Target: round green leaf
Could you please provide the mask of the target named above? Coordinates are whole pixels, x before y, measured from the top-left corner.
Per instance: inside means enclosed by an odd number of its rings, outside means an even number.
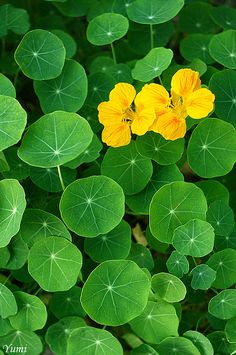
[[[11,332],[13,329],[8,318],[3,319],[3,318],[0,317],[0,326],[1,336],[5,335]],[[0,353],[1,355],[5,355],[2,353],[2,354]]]
[[[133,82],[133,79],[131,73],[131,69],[127,64],[121,63],[119,64],[113,65],[108,67],[106,71],[108,75],[112,76],[114,79],[116,83],[122,82],[131,83]]]
[[[1,172],[6,172],[10,170],[10,168],[5,156],[5,155],[1,150],[0,155],[0,172],[3,173]]]
[[[9,351],[16,349],[21,349],[22,351],[31,355],[38,355],[42,353],[43,349],[43,345],[41,341],[40,337],[33,332],[32,331],[20,330],[13,330],[15,331],[11,331],[9,334],[2,336],[4,337],[0,336],[0,347],[6,350],[6,345],[10,346]]]
[[[14,296],[12,292],[4,285],[0,283],[0,315],[3,319],[8,318],[8,317],[17,313],[17,304]]]
[[[236,72],[232,70],[227,69],[227,70],[220,71],[214,74],[213,75],[210,80],[209,85],[210,90],[215,94],[215,111],[217,115],[220,119],[224,120],[230,123],[236,127],[235,117],[236,113]]]
[[[202,355],[214,355],[214,351],[210,341],[209,340],[206,336],[197,331],[189,330],[184,333],[183,336],[192,341],[196,347],[197,347],[201,354]]]
[[[1,6],[0,7],[0,16],[1,20],[0,27],[0,37],[6,36],[9,30],[10,30],[17,34],[23,34],[28,31],[28,30],[30,26],[29,20],[29,16],[26,10],[25,9],[17,8],[14,7],[10,4],[6,4]]]
[[[84,68],[77,62],[73,60],[67,60],[60,75],[54,79],[43,81],[34,81],[34,87],[35,91],[39,99],[41,107],[44,113],[49,113],[57,110],[61,110],[69,112],[75,112],[79,110],[83,105],[87,95],[87,77]]]
[[[42,329],[46,323],[47,319],[47,312],[46,307],[42,301],[36,296],[25,293],[25,292],[18,291],[14,293],[18,308],[18,311],[16,315],[10,317],[10,322],[13,328],[17,330],[17,329],[24,330],[29,330],[34,331],[38,329]]]
[[[127,9],[127,13],[130,19],[130,20],[143,24],[158,24],[166,22],[176,16],[179,11],[180,11],[184,4],[184,0],[169,0],[168,2],[164,2],[161,0],[134,0]]]
[[[226,324],[225,328],[225,332],[227,339],[230,343],[236,343],[236,317],[229,319]]]
[[[60,0],[58,4],[58,1],[55,3],[54,4],[63,15],[70,17],[75,17],[84,16],[86,13],[88,9],[88,6],[90,2],[87,0],[79,0],[79,2],[76,0],[68,0],[64,1]]]
[[[232,232],[234,228],[235,223],[234,222],[234,214],[232,209],[226,204],[220,200],[217,200],[212,203],[211,203],[207,212],[207,221],[214,227],[215,233],[216,235],[223,236],[229,236]]]
[[[86,102],[90,107],[96,108],[96,122],[97,120],[97,107],[100,102],[107,101],[109,98],[109,94],[110,92],[114,87],[116,83],[115,79],[111,76],[107,74],[101,73],[98,72],[93,74],[88,77],[88,94]]]
[[[236,250],[228,248],[218,252],[210,256],[209,260],[207,262],[208,266],[209,266],[216,271],[216,278],[212,286],[220,289],[224,289],[232,286],[236,281],[236,276],[235,272],[236,266]]]
[[[99,73],[97,72],[107,73],[107,71],[109,68],[114,66],[114,62],[112,58],[107,56],[98,56],[94,58],[89,67],[89,70],[90,74]]]
[[[123,37],[128,32],[129,22],[127,18],[119,14],[111,13],[105,13],[98,16],[93,19],[89,23],[87,30],[87,38],[89,42],[95,45],[103,45],[110,44],[115,41]]]
[[[60,75],[64,64],[65,58],[65,48],[62,41],[55,35],[51,32],[40,29],[36,29],[27,33],[23,38],[17,48],[15,52],[15,59],[20,68],[25,75],[30,78],[36,80],[47,80],[52,79]]]
[[[151,285],[154,292],[161,298],[165,301],[171,303],[178,302],[184,299],[186,294],[186,288],[182,281],[177,277],[171,274],[165,273],[166,272],[162,272],[152,276],[152,281]]]
[[[209,204],[215,201],[216,200],[220,200],[225,203],[228,204],[229,202],[229,192],[227,188],[221,183],[219,181],[213,180],[204,180],[196,182],[196,185],[202,189],[202,191],[203,191],[208,203]]]
[[[10,96],[11,97],[15,98],[16,96],[16,92],[15,88],[12,83],[7,77],[0,73],[0,95]]]
[[[33,278],[37,281],[42,289],[51,292],[68,290],[75,285],[82,265],[82,257],[81,253],[77,247],[66,239],[58,237],[48,237],[35,242],[29,253],[28,266],[29,272]]]
[[[4,151],[4,154],[7,160],[8,165],[9,163],[10,170],[8,171],[3,172],[2,175],[6,178],[12,178],[20,180],[26,179],[29,175],[30,169],[30,167],[21,160],[19,158],[17,154],[17,147],[15,146],[11,147]]]
[[[168,68],[171,62],[173,57],[173,53],[171,49],[168,49],[161,47],[157,48],[155,48],[150,51],[144,58],[137,61],[133,70],[132,71],[132,75],[135,80],[138,80],[143,82],[147,82],[161,75],[164,70]]]
[[[68,186],[63,193],[60,203],[60,209],[62,218],[68,228],[80,236],[89,237],[95,237],[100,234],[104,234],[109,232],[119,224],[124,214],[124,195],[120,186],[113,180],[105,176],[91,176],[87,178],[77,180]]]
[[[25,195],[24,190],[17,180],[11,179],[0,180],[0,234],[1,238],[0,241],[0,247],[5,247],[10,241],[13,236],[17,234],[20,228],[21,221],[26,205]]]
[[[154,237],[163,242],[170,243],[173,237],[173,233],[176,228],[192,219],[205,219],[207,205],[205,197],[202,191],[192,183],[180,182],[173,182],[160,188],[154,195],[150,205],[150,228]]]
[[[209,118],[199,123],[192,133],[189,143],[187,152],[189,165],[195,173],[202,177],[208,178],[225,175],[232,170],[232,168],[236,160],[236,132],[233,126],[229,123],[213,118]],[[228,159],[225,159],[226,155]]]
[[[200,351],[195,346],[192,341],[186,338],[182,337],[168,337],[162,341],[157,347],[157,350],[160,355],[165,355],[169,354],[174,355],[178,354],[185,355],[201,355]]]
[[[138,316],[144,309],[147,303],[150,287],[150,281],[144,272],[133,261],[127,260],[115,260],[111,261],[106,261],[100,264],[89,276],[83,287],[81,297],[81,302],[83,307],[90,317],[98,323],[115,326],[123,324]]]
[[[57,111],[43,116],[29,127],[29,128],[23,139],[22,143],[18,151],[19,157],[30,165],[45,168],[52,168],[63,164],[73,159],[83,152],[88,147],[92,140],[93,133],[87,121],[76,113],[69,113],[62,111]]]
[[[173,241],[173,245],[177,251],[181,254],[186,255],[190,255],[194,257],[202,257],[208,254],[213,250],[214,244],[214,228],[207,222],[203,221],[199,219],[193,219],[175,229],[174,234]]]
[[[146,344],[143,344],[139,346],[133,349],[132,349],[130,354],[133,355],[148,355],[146,354],[153,355],[158,355],[158,353],[150,346]]]
[[[141,268],[145,268],[150,271],[152,270],[154,266],[154,262],[150,250],[143,245],[136,243],[132,243],[130,252],[128,257],[126,258],[133,261]]]
[[[183,275],[188,273],[189,269],[189,263],[187,259],[184,255],[179,254],[177,251],[173,251],[167,260],[166,263],[167,268],[169,272],[178,277],[182,277]]]
[[[208,265],[204,264],[200,264],[193,268],[190,274],[192,275],[192,279],[191,284],[192,288],[196,290],[198,289],[205,290],[209,289],[215,280],[216,276],[216,271],[209,267]]]
[[[77,44],[73,37],[68,33],[58,29],[57,29],[50,31],[54,34],[59,38],[60,38],[64,45],[66,52],[66,58],[72,58],[76,54],[77,48]]]
[[[208,309],[211,314],[216,317],[220,319],[229,319],[235,317],[236,317],[236,290],[234,289],[228,289],[222,291],[211,299],[209,303]]]
[[[215,35],[214,35],[210,42],[209,47],[209,51],[211,56],[219,63],[228,68],[232,69],[236,69],[236,30],[228,30]]]
[[[0,151],[9,147],[15,144],[20,140],[25,128],[27,115],[25,111],[16,99],[12,98],[12,97],[0,95]]]
[[[12,270],[20,269],[26,262],[28,258],[28,254],[29,252],[27,244],[24,241],[21,237],[19,233],[13,237],[8,246],[8,249],[10,253],[10,257],[6,266],[7,269]]]
[[[236,9],[232,7],[228,6],[216,6],[212,8],[211,12],[211,16],[214,22],[221,27],[226,30],[229,29],[235,29],[236,27]]]
[[[82,327],[72,332],[72,333],[68,340],[67,351],[67,355],[74,355],[78,350],[78,343],[79,345],[79,350],[81,354],[88,355],[92,354],[97,355],[122,355],[123,353],[122,347],[118,340],[110,333],[107,331],[102,329],[98,329],[91,327]]]
[[[100,263],[107,260],[125,259],[128,255],[130,250],[131,244],[131,229],[128,223],[122,220],[119,225],[109,232],[109,233],[98,236],[95,238],[89,238],[85,239],[84,247],[86,252],[90,257],[93,261]]]
[[[101,173],[113,179],[120,184],[123,189],[125,194],[130,195],[140,192],[148,183],[152,175],[153,170],[151,160],[140,155],[138,152],[134,140],[129,145],[122,147],[114,148],[110,147],[107,151],[102,162],[101,169]]]
[[[214,59],[210,56],[208,46],[210,41],[212,37],[212,35],[199,34],[193,34],[184,38],[180,43],[180,50],[181,54],[186,60],[191,61],[195,59],[195,58],[199,58],[200,59],[207,64],[209,64],[214,63]]]
[[[236,223],[232,232],[229,236],[216,236],[215,245],[216,249],[221,250],[226,249],[224,248],[229,248],[236,249]]]
[[[179,320],[176,313],[174,306],[160,300],[156,302],[149,301],[143,312],[137,317],[130,322],[130,326],[135,333],[145,341],[152,344],[157,344],[159,343],[168,336],[178,336],[178,330]]]
[[[228,342],[226,337],[225,332],[221,331],[216,331],[209,334],[208,333],[208,337],[212,344],[216,355],[226,355],[231,354],[231,355],[235,354],[236,348],[236,344]]]
[[[6,268],[6,266],[10,258],[10,253],[8,249],[8,247],[2,247],[4,248],[0,248],[0,268],[3,269],[1,268]]]

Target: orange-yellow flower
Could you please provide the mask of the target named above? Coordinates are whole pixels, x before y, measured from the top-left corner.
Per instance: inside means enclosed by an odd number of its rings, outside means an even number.
[[[139,135],[145,134],[153,123],[156,117],[155,111],[153,107],[148,107],[145,102],[145,96],[143,97],[142,91],[136,95],[136,92],[134,88],[131,84],[123,83],[118,83],[110,93],[108,101],[100,103],[98,107],[99,115],[98,113],[99,120],[104,126],[102,134],[102,141],[108,145],[114,147],[124,146],[130,143],[132,133]],[[135,109],[131,106],[133,105]]]
[[[210,90],[201,87],[201,83],[199,73],[190,69],[182,69],[177,71],[172,78],[171,85],[171,97],[163,86],[153,83],[145,86],[142,90],[143,94],[143,98],[149,107],[154,107],[156,114],[156,118],[153,124],[149,129],[160,134],[167,140],[175,140],[184,137],[186,130],[186,117],[188,116],[194,119],[199,119],[207,116],[213,109],[215,97]]]

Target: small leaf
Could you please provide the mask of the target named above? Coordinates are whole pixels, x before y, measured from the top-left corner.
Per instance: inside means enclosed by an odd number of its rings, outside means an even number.
[[[166,265],[169,272],[178,277],[182,277],[183,275],[188,273],[189,269],[189,263],[187,259],[184,255],[179,254],[177,251],[173,251],[167,260]]]
[[[209,340],[206,336],[197,331],[189,330],[184,333],[183,336],[192,341],[196,347],[197,347],[201,354],[202,355],[214,355],[214,351],[210,341]]]
[[[4,285],[0,283],[0,315],[3,319],[8,318],[8,317],[17,313],[17,304],[14,296],[12,292]]]
[[[235,50],[236,46],[236,30],[228,30],[223,32],[222,32],[213,36],[210,42],[209,47],[209,51],[211,56],[219,63],[228,68],[232,69],[236,69],[236,54]]]
[[[234,228],[235,223],[234,220],[234,214],[232,209],[226,204],[220,200],[216,200],[210,204],[209,208],[207,212],[207,220],[213,227],[215,231],[215,234],[221,236],[229,236],[232,232]]]
[[[30,27],[29,20],[29,16],[26,10],[19,8],[14,8],[11,4],[8,4],[0,6],[0,16],[1,20],[0,25],[0,37],[6,36],[9,30],[10,30],[17,34],[23,34],[28,31],[29,27]]]
[[[4,337],[0,336],[0,347],[3,348],[4,344],[6,347],[6,344],[11,346],[10,350],[11,349],[21,349],[31,355],[37,355],[42,353],[43,349],[43,345],[41,340],[40,337],[33,332],[32,331],[18,330],[14,330],[3,336]]]
[[[178,302],[184,299],[186,294],[186,288],[182,281],[177,277],[171,274],[165,273],[166,272],[162,272],[152,276],[152,283],[151,285],[154,292],[161,298],[165,301],[171,303]]]
[[[216,278],[216,271],[212,269],[212,268],[205,264],[202,264],[198,265],[192,269],[190,275],[192,275],[192,279],[191,284],[192,288],[196,290],[198,289],[205,290],[209,289],[215,280]]]
[[[232,289],[228,289],[222,291],[211,299],[209,303],[208,309],[211,314],[216,317],[220,319],[228,319],[232,318],[236,316],[236,290]]]

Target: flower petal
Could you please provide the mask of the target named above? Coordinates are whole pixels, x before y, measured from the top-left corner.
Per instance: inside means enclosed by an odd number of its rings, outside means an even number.
[[[102,132],[102,141],[108,145],[109,146],[113,147],[117,147],[124,146],[129,144],[131,139],[131,134],[129,126],[126,124],[122,124],[118,125],[114,125],[110,126],[104,128]]]
[[[169,94],[165,88],[158,84],[152,83],[150,84],[146,84],[142,89],[137,95],[135,99],[135,104],[137,108],[137,111],[142,110],[143,107],[154,107],[155,110],[158,115],[162,114],[168,111],[168,107],[170,103],[170,99]]]
[[[213,110],[214,106],[215,95],[209,90],[205,88],[200,88],[202,89],[197,90],[188,96],[184,102],[188,115],[193,118],[198,119],[205,117]]]
[[[151,128],[154,132],[160,133],[166,140],[175,140],[184,137],[184,136],[186,132],[186,120],[178,116],[172,112],[167,112],[169,113],[164,114],[159,117]]]
[[[187,96],[196,90],[200,89],[201,85],[200,76],[199,78],[199,73],[190,69],[179,69],[173,76],[171,81],[171,85],[172,91],[174,91],[177,95],[185,97]]]
[[[112,90],[111,91],[109,97],[110,101],[114,101],[115,102],[123,108],[123,110],[125,110],[130,107],[135,97],[136,93],[135,89],[134,88],[131,84],[125,83],[119,83],[117,84],[116,84],[114,89]]]
[[[154,108],[150,107],[149,108],[145,108],[141,111],[135,114],[134,119],[131,125],[131,129],[132,133],[139,135],[144,135],[149,129],[149,128],[153,123],[156,117],[155,111]]]
[[[115,102],[107,101],[108,102],[103,102],[99,104],[98,109],[98,114],[99,122],[103,124],[104,125],[119,124],[122,120],[123,116],[123,112],[121,107]]]

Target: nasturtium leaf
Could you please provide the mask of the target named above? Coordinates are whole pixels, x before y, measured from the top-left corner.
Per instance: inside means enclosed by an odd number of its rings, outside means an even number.
[[[215,233],[216,235],[223,236],[229,236],[232,232],[234,228],[235,223],[234,220],[234,214],[232,209],[225,203],[220,200],[216,200],[210,204],[209,208],[207,212],[207,221],[214,227]]]
[[[214,118],[210,118],[204,120],[197,125],[192,134],[189,143],[187,152],[189,165],[195,173],[202,177],[209,178],[225,175],[231,171],[236,160],[236,132],[234,128],[230,123]],[[226,155],[228,159],[225,159]]]
[[[210,56],[208,46],[210,41],[212,37],[212,35],[199,34],[191,34],[183,39],[180,43],[180,50],[181,54],[186,60],[191,61],[195,59],[195,58],[199,58],[200,59],[207,64],[209,64],[214,63],[214,59]]]
[[[21,35],[19,34],[23,34],[28,31],[28,30],[30,26],[29,20],[29,16],[26,10],[21,8],[16,8],[14,7],[10,4],[6,4],[1,6],[0,7],[0,16],[1,20],[0,25],[0,37],[6,36],[9,30],[10,30],[15,33]]]
[[[10,253],[8,247],[2,247],[4,248],[0,248],[0,266],[1,270],[2,268],[6,268],[6,266],[10,258]]]
[[[30,167],[21,160],[19,158],[17,154],[17,147],[13,146],[15,147],[11,147],[4,151],[4,154],[6,158],[9,165],[9,171],[5,171],[1,174],[6,178],[12,178],[20,180],[25,179],[29,176],[30,168]]]
[[[211,314],[220,319],[229,319],[235,317],[236,317],[236,290],[234,289],[228,289],[222,291],[211,299],[209,303],[208,309]]]
[[[96,262],[100,263],[107,260],[125,259],[128,255],[130,251],[131,245],[131,229],[128,223],[122,220],[115,228],[106,234],[99,235],[95,238],[86,238],[84,245],[86,253]]]
[[[128,259],[133,261],[141,268],[145,268],[150,271],[152,270],[154,266],[154,262],[150,250],[148,249],[143,245],[136,243],[132,243],[129,255],[127,258]]]
[[[52,292],[68,290],[76,283],[82,264],[82,255],[79,249],[65,238],[55,237],[48,237],[35,242],[29,253],[28,266],[30,275],[37,281],[41,288],[47,291]]]
[[[13,328],[16,329],[34,331],[38,329],[42,329],[46,323],[47,319],[47,312],[46,307],[42,301],[37,297],[21,291],[15,291],[14,294],[18,307],[18,311],[16,315],[10,317],[10,322]]]
[[[1,150],[0,155],[0,171],[1,173],[9,171],[10,169],[9,165],[6,159],[5,155]]]
[[[236,27],[236,9],[232,8],[234,7],[224,6],[216,6],[212,8],[211,12],[211,16],[214,22],[221,27],[226,30],[229,29],[235,29]]]
[[[191,284],[192,288],[196,290],[198,289],[205,290],[209,289],[213,283],[216,277],[216,271],[212,269],[212,268],[205,264],[202,264],[198,265],[192,269],[190,275],[192,275],[192,279]]]
[[[147,82],[161,75],[164,70],[168,68],[171,62],[173,57],[173,53],[171,49],[168,49],[161,47],[157,48],[154,48],[143,58],[137,61],[133,70],[132,71],[132,75],[135,80],[138,80],[143,82]]]
[[[210,79],[209,86],[210,90],[215,94],[215,112],[219,118],[226,121],[230,123],[236,127],[235,117],[236,113],[236,72],[233,70],[227,69],[214,73]]]
[[[51,312],[59,319],[64,318],[62,317],[75,316],[84,317],[86,314],[82,307],[80,302],[81,288],[77,286],[73,287],[67,291],[58,292],[54,293],[50,301],[49,307]]]
[[[193,219],[175,229],[173,239],[173,245],[177,251],[181,254],[186,255],[190,255],[194,257],[202,257],[208,254],[213,250],[214,244],[214,229],[211,224],[205,221],[198,219]]]
[[[123,37],[127,33],[129,25],[128,19],[122,15],[114,13],[103,13],[90,21],[87,30],[87,38],[89,42],[97,46],[109,44]]]
[[[85,327],[86,326],[86,322],[81,318],[77,317],[64,317],[66,318],[62,318],[59,322],[53,324],[48,327],[45,339],[50,348],[55,354],[60,355],[64,355],[65,353],[66,347],[67,349],[68,340],[72,333],[77,329],[81,327]]]
[[[225,328],[225,333],[228,341],[232,343],[236,343],[236,315],[234,318],[230,318],[227,322]]]
[[[92,74],[100,72],[104,73],[108,72],[107,71],[110,67],[114,67],[114,62],[112,58],[108,56],[97,56],[97,57],[93,59],[93,60],[89,66],[89,73]]]
[[[161,0],[134,0],[127,9],[127,13],[130,19],[135,22],[143,24],[158,24],[166,22],[176,16],[179,11],[180,11],[184,4],[184,0],[169,0],[168,2],[164,2]]]
[[[215,248],[218,250],[224,250],[222,249],[229,248],[236,249],[236,223],[232,232],[228,237],[228,235],[224,236],[216,236],[215,243]]]
[[[0,73],[0,95],[9,96],[15,98],[16,96],[16,92],[15,88],[12,83],[7,77]]]
[[[73,37],[68,33],[58,29],[57,29],[50,31],[54,34],[59,38],[60,38],[64,45],[66,52],[66,58],[72,58],[76,54],[77,48],[77,44]]]
[[[236,54],[235,50],[236,46],[236,30],[228,30],[223,32],[222,32],[213,36],[209,44],[209,52],[213,59],[227,68],[234,69],[236,69]]]
[[[107,151],[102,162],[101,169],[101,173],[115,180],[123,189],[125,194],[130,195],[140,192],[148,183],[152,175],[153,169],[152,165],[151,160],[140,155],[137,150],[136,145],[133,140],[129,145],[121,147],[116,148],[110,147]]]
[[[12,97],[8,96],[0,95],[0,151],[9,147],[15,144],[20,140],[25,128],[27,115],[25,111],[22,107],[17,100]]]
[[[135,349],[132,349],[130,354],[133,355],[148,355],[146,354],[153,355],[158,355],[158,354],[150,345],[146,344],[145,344],[144,343],[139,346],[134,348]]]
[[[22,218],[26,205],[25,195],[24,190],[17,180],[11,179],[5,179],[0,181],[0,247],[5,247],[10,241],[13,236],[19,231]]]
[[[197,219],[197,218],[205,220],[206,216],[207,205],[205,197],[202,191],[192,183],[180,182],[173,182],[160,188],[154,195],[150,205],[150,228],[152,233],[158,240],[166,243],[170,243],[173,237],[173,233],[176,228],[192,219]]]
[[[1,336],[3,336],[7,334],[13,330],[13,329],[10,323],[9,318],[2,319],[4,318],[0,317],[0,332]]]
[[[114,260],[112,261],[105,261],[95,268],[89,276],[83,287],[81,297],[81,302],[83,307],[90,317],[98,323],[113,326],[124,324],[141,314],[146,306],[150,289],[150,282],[147,275],[132,261],[128,260]]]
[[[89,6],[90,2],[89,0],[67,0],[65,1],[60,1],[60,3],[56,2],[54,4],[63,15],[70,17],[75,17],[84,16],[86,13],[88,9],[88,4]]]
[[[62,71],[60,75],[54,79],[42,81],[34,81],[34,87],[35,91],[39,99],[41,107],[44,113],[49,113],[54,111],[61,110],[69,112],[77,112],[83,105],[87,95],[87,77],[84,69],[79,63],[74,60],[68,59],[66,61]]]
[[[92,140],[93,133],[87,121],[76,113],[70,113],[62,111],[57,111],[43,116],[29,127],[29,128],[23,139],[22,143],[18,151],[18,154],[21,159],[30,165],[45,168],[52,168],[63,164],[75,158],[83,152],[88,147]]]
[[[38,209],[26,209],[23,216],[20,230],[20,234],[23,239],[27,244],[30,248],[36,241],[46,237],[57,236],[63,237],[71,241],[71,236],[69,232],[61,220],[56,216],[46,211]]]
[[[187,259],[184,255],[180,254],[176,251],[173,251],[170,255],[166,262],[166,265],[169,272],[178,277],[182,277],[183,275],[188,273],[189,269],[189,263]]]
[[[8,249],[10,253],[10,257],[6,266],[7,269],[12,270],[20,269],[26,262],[28,258],[28,254],[29,252],[27,244],[24,241],[21,237],[19,233],[12,238],[12,239],[8,245]]]
[[[43,345],[41,340],[40,337],[33,332],[32,331],[20,330],[14,330],[3,336],[4,337],[0,336],[0,348],[6,350],[6,343],[8,346],[10,345],[9,351],[16,349],[20,349],[21,352],[30,354],[31,355],[38,355],[42,353],[43,349]]]
[[[197,331],[192,330],[188,330],[182,335],[186,338],[192,341],[194,344],[198,349],[201,354],[202,355],[214,355],[214,351],[211,343],[207,337],[201,333]]]
[[[140,315],[129,322],[132,329],[135,333],[145,341],[152,344],[157,344],[159,343],[168,336],[178,336],[178,330],[179,320],[176,313],[174,306],[163,301],[159,300],[156,302],[149,301],[143,312]]]
[[[64,64],[66,51],[62,41],[55,35],[51,32],[40,29],[36,29],[29,32],[25,35],[19,44],[15,52],[15,59],[20,68],[25,75],[30,78],[36,80],[47,80],[52,79],[60,75]]]
[[[93,74],[88,77],[88,93],[86,103],[90,106],[97,109],[97,107],[100,102],[107,101],[109,98],[109,94],[110,92],[114,87],[116,83],[116,80],[110,75],[98,72]],[[97,121],[97,117],[96,115],[96,119]]]
[[[91,327],[81,327],[80,329],[74,330],[68,340],[67,349],[67,355],[74,355],[78,350],[78,343],[79,345],[79,350],[81,354],[88,355],[92,354],[101,355],[122,355],[123,351],[122,347],[119,341],[109,332],[105,330]]]
[[[168,165],[176,163],[181,157],[183,153],[184,149],[184,140],[180,139],[172,141],[171,140],[167,141],[159,134],[152,132],[148,132],[143,136],[138,136],[136,140],[136,145],[138,152],[142,155],[155,161],[161,165]]]
[[[229,190],[223,184],[218,181],[214,180],[204,180],[196,182],[196,185],[201,188],[204,193],[208,203],[209,204],[217,200],[221,200],[223,202],[227,204],[229,203]]]
[[[216,331],[207,335],[208,339],[210,340],[215,352],[215,355],[227,355],[229,354],[234,355],[236,350],[236,344],[234,343],[229,343],[226,337],[226,335],[224,331]]]
[[[177,354],[186,355],[201,355],[200,351],[198,349],[193,343],[192,341],[186,338],[182,337],[167,337],[157,346],[157,350],[160,355],[168,355],[166,354],[173,355]]]
[[[194,59],[193,59],[190,64],[187,65],[187,68],[189,68],[195,71],[199,72],[200,77],[201,76],[206,73],[208,67],[207,66],[205,62],[198,58]],[[187,121],[187,129],[191,128],[191,124],[192,122],[192,126],[193,125],[197,123],[194,119],[192,119],[189,117]]]
[[[224,289],[232,286],[236,281],[236,276],[235,272],[236,266],[236,250],[228,248],[211,255],[207,262],[208,267],[209,266],[216,271],[216,278],[212,286],[220,289]]]
[[[60,210],[62,218],[68,228],[77,234],[84,237],[95,237],[101,234],[106,234],[116,227],[120,222],[124,214],[124,194],[122,188],[114,181],[106,176],[90,176],[90,177],[77,180],[68,186],[63,193],[60,203]]]
[[[13,294],[5,285],[0,283],[0,315],[3,319],[8,318],[8,317],[17,313],[17,304],[15,298]]]
[[[165,273],[166,272],[161,272],[152,276],[151,286],[154,292],[161,298],[165,301],[171,303],[178,302],[184,299],[186,294],[186,288],[182,281],[177,277],[171,274]]]
[[[131,69],[128,65],[123,63],[119,63],[119,64],[114,65],[107,68],[106,73],[111,76],[113,77],[116,82],[117,83],[121,82],[132,83],[133,81],[133,79],[131,73]]]

